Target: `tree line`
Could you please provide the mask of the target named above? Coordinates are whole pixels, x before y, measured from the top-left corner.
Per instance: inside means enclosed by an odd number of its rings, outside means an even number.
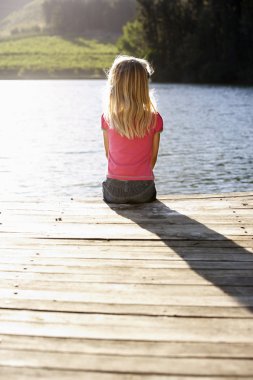
[[[123,25],[127,22],[135,17],[136,5],[136,0],[56,0],[47,0],[42,4],[46,22],[53,32],[63,35],[65,34],[82,35],[88,32],[96,31],[100,31],[104,33],[110,33],[121,34]]]
[[[43,8],[46,22],[52,32],[63,35],[90,35],[94,31],[99,31],[103,34],[110,33],[120,37],[117,44],[119,51],[149,59],[156,69],[154,79],[160,81],[178,82],[213,83],[253,83],[253,0],[247,0],[44,0]]]
[[[144,56],[152,61],[156,69],[155,79],[163,81],[208,83],[253,83],[253,0],[137,0],[138,6],[138,12],[135,20],[125,25],[123,35],[119,41],[119,48],[130,53]]]

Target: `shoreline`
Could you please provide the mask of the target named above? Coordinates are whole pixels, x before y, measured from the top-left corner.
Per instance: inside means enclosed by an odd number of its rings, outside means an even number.
[[[20,73],[20,71],[11,72],[11,71],[0,70],[0,81],[3,80],[40,80],[44,81],[49,80],[106,80],[106,75],[103,70],[97,70],[93,71],[88,69],[81,72],[76,73],[75,71],[55,72],[51,73],[47,72],[30,72]],[[222,86],[227,87],[231,86],[240,87],[253,87],[253,83],[249,83],[237,82],[226,83],[220,82],[221,83],[205,82],[174,82],[158,81],[156,80],[150,83],[162,84],[181,85],[204,86],[216,86],[214,87]]]
[[[105,73],[101,70],[85,70],[77,72],[73,71],[66,71],[52,72],[52,73],[40,71],[38,72],[32,72],[26,71],[28,72],[14,71],[10,71],[0,70],[0,80],[60,80],[64,79],[68,80],[77,79],[106,79]]]

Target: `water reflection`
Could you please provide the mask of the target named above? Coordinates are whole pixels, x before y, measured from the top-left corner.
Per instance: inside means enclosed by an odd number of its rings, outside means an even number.
[[[1,81],[0,92],[1,111],[0,118],[0,195],[10,194],[47,196],[52,195],[87,197],[86,196],[101,196],[100,184],[105,175],[106,167],[100,125],[100,117],[102,110],[102,98],[105,81],[85,80],[81,81]],[[160,111],[164,119],[164,131],[161,138],[161,148],[155,172],[158,194],[177,193],[203,193],[253,190],[252,173],[252,156],[253,136],[251,129],[253,122],[253,88],[248,88],[159,84],[154,84]]]

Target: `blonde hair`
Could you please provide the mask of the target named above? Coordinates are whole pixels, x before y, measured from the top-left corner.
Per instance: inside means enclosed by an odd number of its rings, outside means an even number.
[[[108,74],[108,83],[107,102],[104,113],[105,117],[111,128],[115,129],[120,135],[132,139],[136,137],[143,138],[148,132],[150,127],[155,124],[157,112],[156,107],[149,91],[149,78],[153,72],[151,65],[145,59],[140,59],[130,56],[118,56],[114,61]]]

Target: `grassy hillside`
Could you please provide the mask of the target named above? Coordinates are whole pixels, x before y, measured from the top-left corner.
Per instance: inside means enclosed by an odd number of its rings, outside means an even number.
[[[104,77],[104,70],[110,66],[114,58],[118,53],[116,47],[110,44],[103,44],[93,40],[87,40],[83,38],[76,38],[72,40],[67,40],[61,37],[55,36],[37,36],[8,40],[10,41],[0,41],[0,78],[59,78],[88,77],[92,78]]]
[[[45,26],[44,15],[42,5],[44,0],[31,0],[29,1],[24,1],[19,3],[24,5],[17,9],[6,17],[0,21],[0,36],[4,37],[10,35],[13,30],[19,31],[32,28],[36,26],[42,28]]]

